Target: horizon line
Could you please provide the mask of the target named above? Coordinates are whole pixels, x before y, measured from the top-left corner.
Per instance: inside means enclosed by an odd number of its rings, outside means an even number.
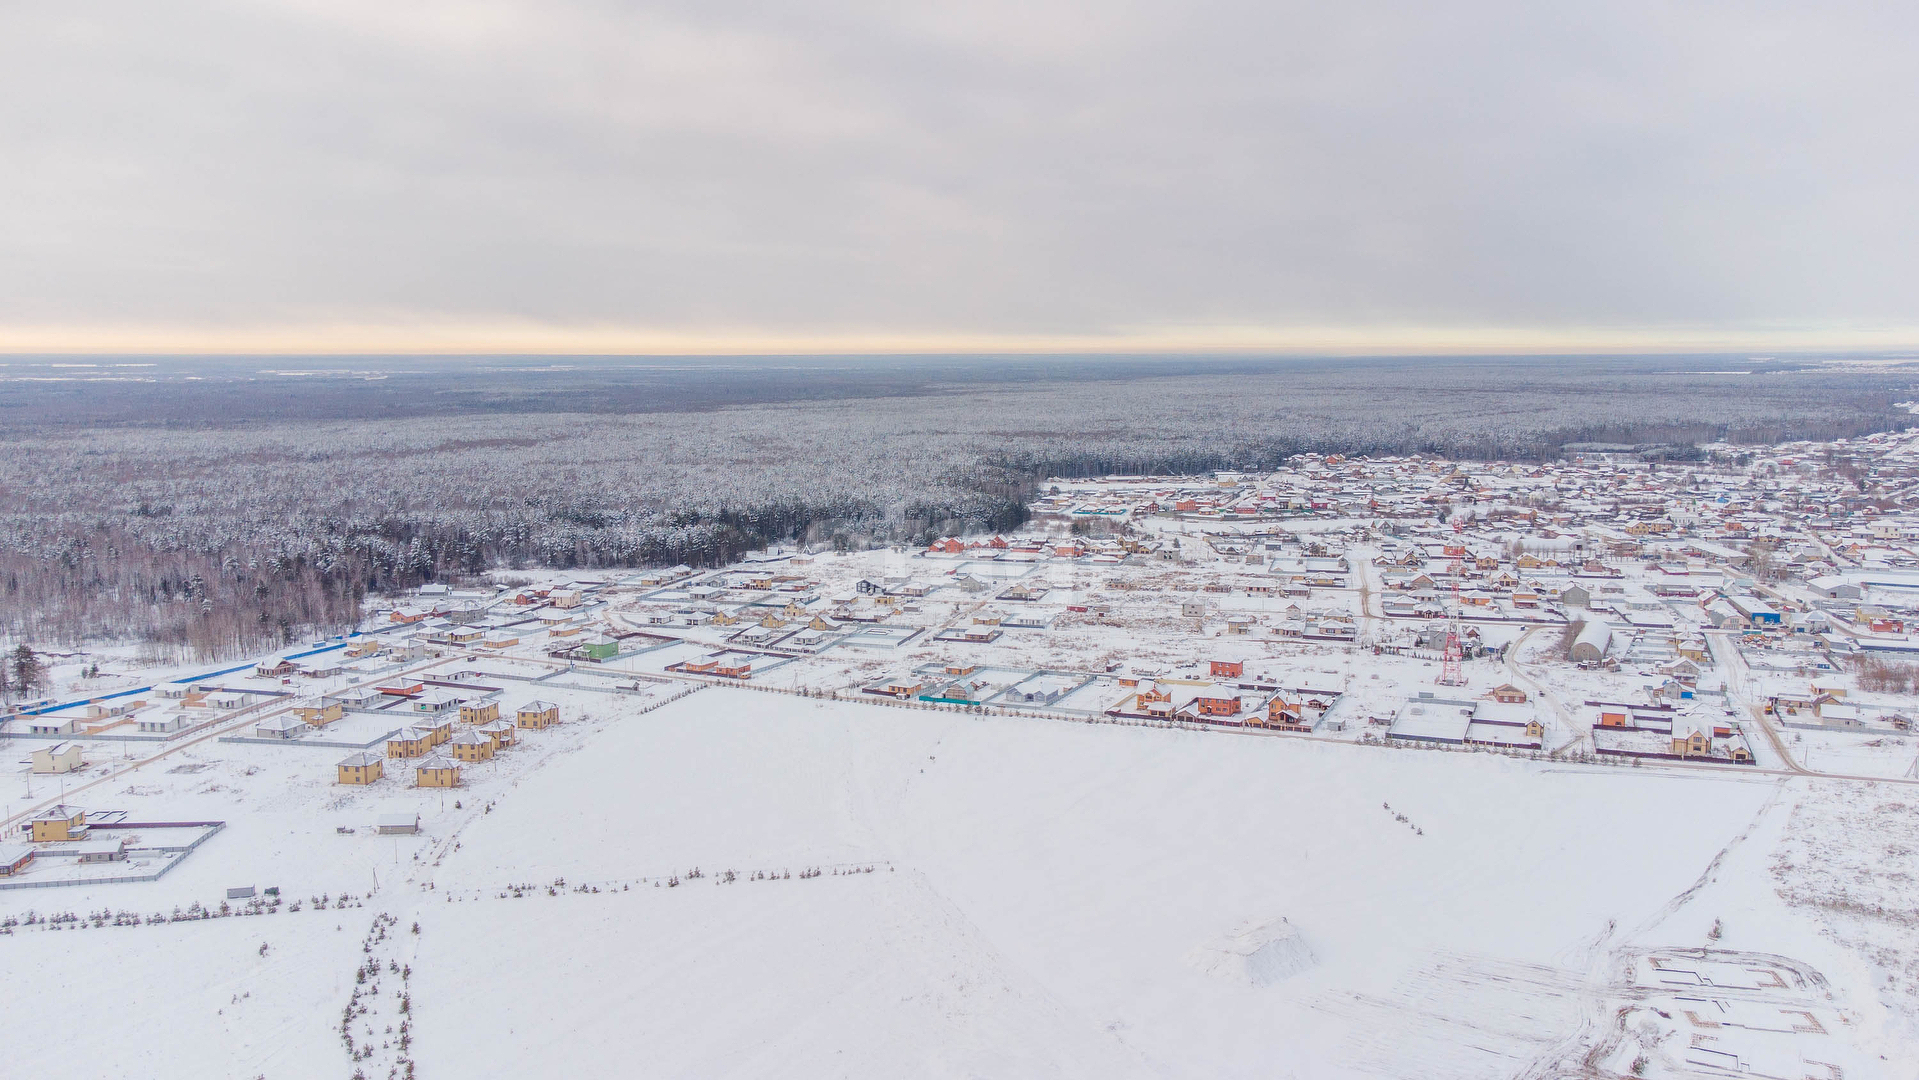
[[[63,355],[514,356],[971,355],[1012,353],[1062,355],[1177,355],[1181,354],[1338,356],[1660,354],[1759,352],[1919,353],[1919,327],[1779,327],[1775,328],[1617,327],[1177,327],[1081,334],[811,332],[807,333],[664,331],[618,326],[567,326],[523,322],[493,323],[415,322],[395,324],[342,323],[224,328],[0,326],[0,356]]]

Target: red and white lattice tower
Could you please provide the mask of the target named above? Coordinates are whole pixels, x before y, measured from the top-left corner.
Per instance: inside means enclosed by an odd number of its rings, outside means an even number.
[[[1463,572],[1462,563],[1456,558],[1451,564],[1453,601],[1448,619],[1442,670],[1437,680],[1438,685],[1449,686],[1459,686],[1467,683],[1462,669],[1463,651],[1459,617],[1461,602],[1459,591],[1459,579]]]

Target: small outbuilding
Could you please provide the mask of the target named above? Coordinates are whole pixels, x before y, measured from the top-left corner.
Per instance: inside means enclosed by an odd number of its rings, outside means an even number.
[[[420,832],[420,820],[417,812],[384,813],[376,819],[375,828],[377,834],[386,835],[412,835]]]
[[[309,726],[303,721],[292,715],[281,715],[268,718],[255,725],[255,733],[258,738],[292,739],[310,730]]]
[[[32,847],[22,844],[0,844],[0,877],[15,875],[23,871],[32,861],[36,853]]]

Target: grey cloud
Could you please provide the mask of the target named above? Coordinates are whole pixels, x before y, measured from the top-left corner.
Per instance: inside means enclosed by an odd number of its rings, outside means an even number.
[[[0,323],[177,323],[494,318],[693,329],[1096,334],[1177,325],[1914,326],[1919,222],[1909,187],[1919,168],[1919,14],[1902,4],[1128,3],[822,4],[309,2],[49,5],[12,8],[0,37]]]

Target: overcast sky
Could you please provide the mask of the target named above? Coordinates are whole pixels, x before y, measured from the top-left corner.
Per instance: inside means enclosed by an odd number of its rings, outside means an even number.
[[[9,4],[0,15],[0,348],[160,346],[611,348],[951,344],[1649,343],[1919,343],[1919,4],[1204,1],[730,2],[143,2]]]

